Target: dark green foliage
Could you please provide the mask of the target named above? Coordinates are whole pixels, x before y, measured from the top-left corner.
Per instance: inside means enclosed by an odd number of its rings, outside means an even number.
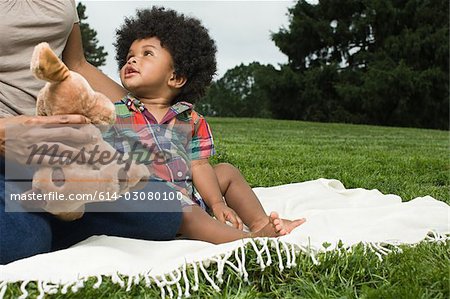
[[[300,0],[289,10],[290,24],[272,35],[273,42],[289,57],[289,62],[279,70],[265,66],[265,72],[253,76],[255,80],[250,90],[241,88],[249,74],[255,74],[261,67],[256,63],[237,67],[229,72],[213,86],[204,103],[215,111],[205,110],[206,114],[222,116],[245,116],[332,122],[362,123],[366,124],[449,129],[449,1],[431,0],[321,0],[314,6],[304,0]],[[267,112],[262,115],[247,107],[254,107],[254,94],[258,94],[258,104],[269,100]]]
[[[248,65],[242,64],[232,69],[228,70],[222,78],[212,84],[206,95],[195,107],[198,111],[207,115],[215,115],[237,117],[252,117],[271,118],[270,106],[270,101],[269,95],[263,87],[269,79],[271,80],[272,75],[275,71],[272,66],[265,66],[255,62]]]
[[[83,48],[85,57],[88,62],[97,67],[105,65],[106,57],[108,53],[104,51],[104,46],[98,46],[97,32],[93,29],[91,29],[89,25],[86,21],[88,17],[85,15],[86,7],[80,1],[77,6],[77,11],[80,23],[80,28],[82,39]]]
[[[290,72],[282,68],[277,77],[293,76],[289,81],[295,83],[286,87],[286,82],[272,87],[281,95],[271,97],[274,106],[279,105],[282,94],[292,94],[293,89],[297,91],[296,95],[289,99],[294,107],[301,111],[285,113],[274,107],[274,117],[281,118],[403,126],[422,127],[448,129],[449,125],[449,59],[449,1],[417,0],[321,0],[316,6],[301,0],[290,10],[290,25],[273,34],[273,39],[282,52],[288,55]]]

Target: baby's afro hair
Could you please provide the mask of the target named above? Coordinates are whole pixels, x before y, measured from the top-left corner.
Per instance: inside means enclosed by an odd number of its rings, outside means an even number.
[[[193,103],[204,95],[207,88],[210,84],[216,71],[216,48],[215,43],[208,34],[208,30],[202,26],[199,20],[180,14],[173,10],[167,9],[160,7],[153,7],[149,9],[138,10],[135,18],[126,18],[124,25],[116,31],[116,58],[120,70],[127,63],[126,58],[132,43],[137,40],[154,37],[158,38],[161,42],[161,46],[168,50],[172,57],[174,64],[175,73],[188,79],[173,102],[185,101]]]

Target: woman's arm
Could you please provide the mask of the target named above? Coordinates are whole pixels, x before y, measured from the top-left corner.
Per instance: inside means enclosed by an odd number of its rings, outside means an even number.
[[[83,50],[80,27],[78,23],[75,23],[70,34],[63,52],[62,57],[63,62],[68,66],[70,70],[80,73],[89,83],[93,89],[104,94],[113,102],[120,100],[127,92],[125,89],[98,69],[89,63],[85,58]]]

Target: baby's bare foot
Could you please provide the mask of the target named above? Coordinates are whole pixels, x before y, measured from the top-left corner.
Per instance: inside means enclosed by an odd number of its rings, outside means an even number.
[[[267,221],[261,222],[252,227],[252,231],[251,236],[254,237],[273,237],[282,236],[288,234],[295,228],[305,222],[304,218],[292,221],[291,220],[283,219],[279,218],[278,212],[271,212],[268,217]]]
[[[268,218],[265,224],[266,225],[258,225],[258,227],[253,229],[251,235],[253,237],[276,237],[281,235],[277,232],[273,222],[274,219],[278,219],[278,215],[276,212],[272,212]]]
[[[273,212],[270,214],[271,221],[277,233],[282,236],[288,234],[294,229],[305,222],[306,220],[307,219],[303,218],[295,220],[291,220],[283,219],[279,218],[277,213]],[[276,214],[276,217],[272,217],[272,214]]]

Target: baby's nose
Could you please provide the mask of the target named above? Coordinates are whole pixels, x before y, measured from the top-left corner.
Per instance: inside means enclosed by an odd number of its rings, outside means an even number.
[[[127,62],[129,64],[136,63],[137,61],[135,57],[131,57]]]

